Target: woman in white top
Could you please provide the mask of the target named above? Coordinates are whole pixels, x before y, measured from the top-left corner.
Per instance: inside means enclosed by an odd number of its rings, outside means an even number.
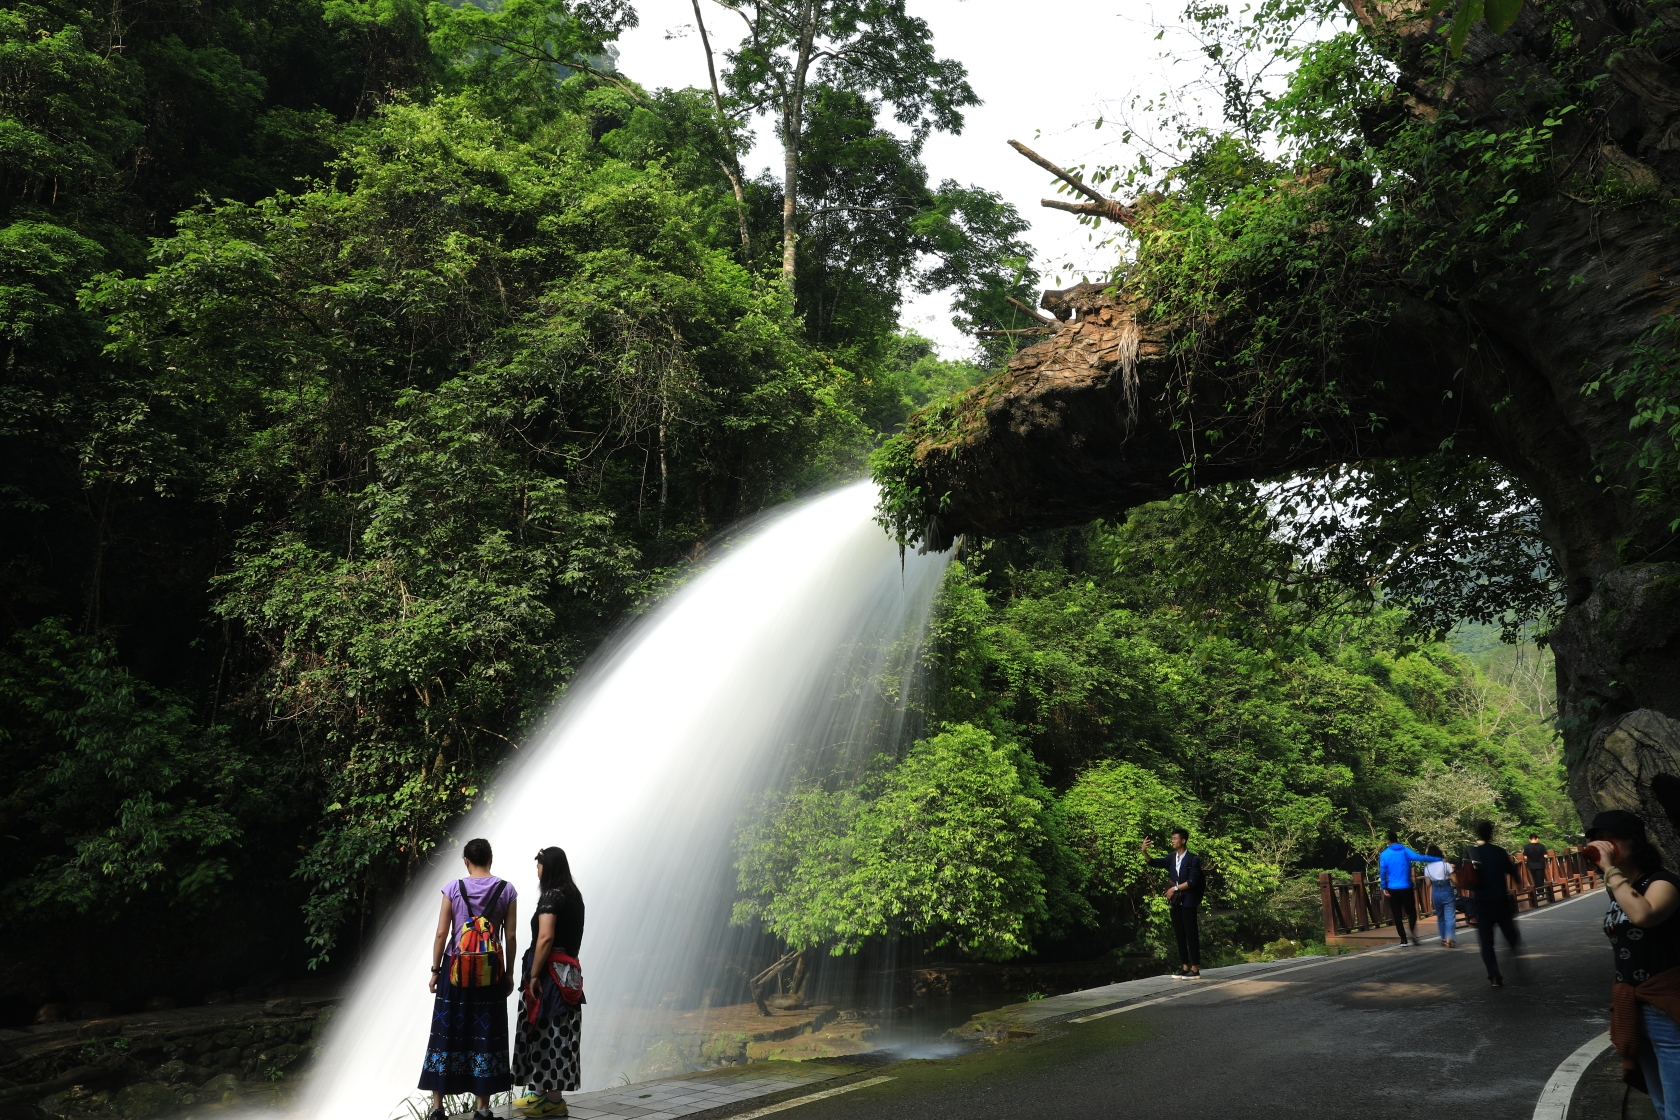
[[[1424,874],[1430,882],[1432,893],[1432,901],[1436,914],[1442,947],[1457,947],[1454,937],[1456,920],[1456,892],[1451,881],[1454,866],[1444,858],[1444,854],[1438,845],[1431,845],[1425,853],[1436,860],[1424,865]]]

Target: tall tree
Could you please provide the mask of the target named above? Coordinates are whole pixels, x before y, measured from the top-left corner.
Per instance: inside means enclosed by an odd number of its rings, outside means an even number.
[[[791,287],[796,273],[800,163],[808,99],[818,85],[856,93],[871,101],[892,104],[896,120],[910,128],[916,149],[931,130],[961,132],[962,108],[979,103],[960,62],[936,57],[927,22],[908,14],[904,0],[717,0],[744,20],[748,36],[738,49],[726,52],[725,82],[745,108],[774,113],[783,150],[782,276]]]

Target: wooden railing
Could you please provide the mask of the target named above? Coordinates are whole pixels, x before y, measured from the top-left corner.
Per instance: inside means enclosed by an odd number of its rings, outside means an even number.
[[[1397,938],[1380,882],[1367,883],[1362,872],[1351,873],[1349,879],[1338,881],[1327,871],[1319,876],[1323,922],[1327,944],[1366,943]],[[1520,886],[1508,892],[1515,910],[1530,910],[1601,887],[1601,876],[1596,866],[1578,849],[1570,848],[1561,853],[1548,850],[1543,877],[1534,879],[1525,861],[1516,863]],[[1420,878],[1414,885],[1420,924],[1435,915],[1432,884],[1427,878]],[[1473,906],[1468,914],[1461,908],[1458,918],[1459,923],[1474,926]],[[1455,888],[1455,895],[1468,896],[1472,892]]]

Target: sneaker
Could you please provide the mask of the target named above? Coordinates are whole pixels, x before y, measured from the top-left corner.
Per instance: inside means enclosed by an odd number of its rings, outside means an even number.
[[[547,1098],[541,1093],[531,1092],[511,1102],[510,1107],[514,1110],[522,1112],[543,1102]]]
[[[521,1114],[528,1117],[565,1117],[568,1113],[568,1106],[564,1100],[556,1101],[549,1100],[545,1095],[531,1094],[537,1098],[535,1103],[521,1108]]]
[[[1490,978],[1490,985],[1495,988],[1503,988],[1503,978],[1498,976]]]

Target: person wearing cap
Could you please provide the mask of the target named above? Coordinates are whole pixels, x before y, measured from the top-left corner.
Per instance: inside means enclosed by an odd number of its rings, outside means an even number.
[[[1663,867],[1661,854],[1650,842],[1642,820],[1631,812],[1612,810],[1597,814],[1587,832],[1586,854],[1603,869],[1611,906],[1604,919],[1604,929],[1611,942],[1615,964],[1610,1036],[1622,1060],[1624,1081],[1647,1092],[1661,1120],[1680,1120],[1680,974],[1680,878]]]
[[[1521,938],[1516,926],[1509,893],[1511,887],[1519,885],[1517,870],[1505,848],[1492,843],[1494,828],[1493,822],[1481,819],[1475,826],[1477,842],[1465,855],[1475,868],[1477,881],[1473,891],[1479,947],[1490,984],[1497,988],[1503,986],[1503,977],[1497,962],[1494,939],[1495,927],[1503,932],[1510,952],[1516,957],[1520,954]]]

